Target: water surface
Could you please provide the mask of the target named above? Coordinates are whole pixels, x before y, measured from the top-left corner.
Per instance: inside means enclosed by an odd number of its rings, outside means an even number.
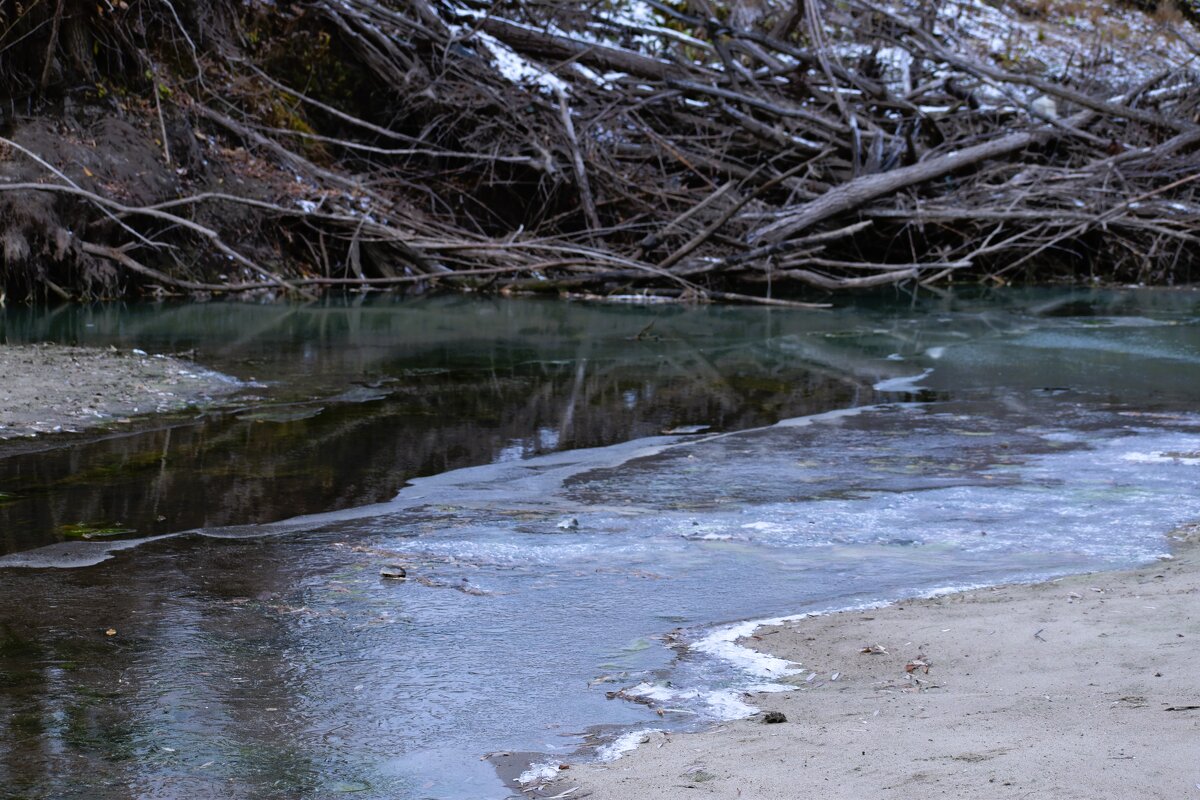
[[[5,557],[0,577],[0,791],[12,797],[499,798],[509,795],[482,754],[527,750],[551,758],[608,741],[627,727],[686,727],[746,711],[741,691],[774,678],[779,665],[739,657],[720,632],[738,620],[859,605],[944,588],[1139,564],[1165,552],[1170,529],[1200,517],[1200,418],[1193,413],[1200,376],[1197,296],[1183,293],[1015,292],[976,298],[870,298],[827,313],[732,308],[654,309],[454,299],[288,308],[230,305],[111,308],[5,316],[8,339],[76,341],[168,352],[194,349],[203,364],[257,383],[262,402],[0,458]],[[84,569],[47,566],[104,558],[107,543],[67,537],[63,520],[127,524],[125,541],[191,530],[131,547]],[[408,581],[381,579],[381,566],[406,566]],[[617,689],[653,705],[607,699]]]

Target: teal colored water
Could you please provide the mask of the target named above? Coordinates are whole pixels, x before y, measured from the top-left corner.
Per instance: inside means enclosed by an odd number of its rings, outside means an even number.
[[[8,341],[59,341],[180,352],[253,385],[234,406],[0,455],[0,532],[0,797],[501,798],[512,794],[483,754],[525,751],[537,762],[595,750],[632,727],[685,728],[749,712],[742,692],[776,678],[780,666],[733,645],[739,621],[867,604],[939,589],[1126,566],[1165,554],[1170,529],[1200,518],[1200,297],[1191,293],[1027,291],[968,297],[865,297],[824,313],[744,308],[619,308],[547,302],[447,299],[290,307],[223,304],[4,312],[0,328]],[[62,535],[64,521],[125,525],[133,534],[84,543]],[[618,688],[664,709],[606,697]],[[380,577],[390,565],[404,565],[407,581]]]

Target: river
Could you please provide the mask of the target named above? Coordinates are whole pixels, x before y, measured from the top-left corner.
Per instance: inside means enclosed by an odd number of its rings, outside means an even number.
[[[2,337],[186,354],[245,383],[236,399],[208,409],[0,449],[0,798],[503,798],[512,794],[493,766],[610,755],[624,732],[649,728],[685,729],[752,712],[745,692],[777,685],[786,668],[732,644],[746,620],[867,605],[914,594],[1143,563],[1167,554],[1170,530],[1200,517],[1200,294],[1163,291],[1010,290],[959,295],[878,295],[844,300],[829,312],[723,307],[627,306],[467,298],[337,300],[302,306],[225,303],[120,305],[0,311]],[[380,575],[401,565],[406,581]]]

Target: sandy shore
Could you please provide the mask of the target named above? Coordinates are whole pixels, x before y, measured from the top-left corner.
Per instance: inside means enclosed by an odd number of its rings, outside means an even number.
[[[654,735],[634,753],[609,765],[574,765],[538,795],[603,800],[710,797],[749,800],[828,798],[1120,798],[1200,798],[1200,557],[1193,530],[1171,560],[1133,571],[1074,577],[1031,586],[1009,586],[905,603],[888,608],[805,619],[777,629],[759,629],[754,646],[803,665],[796,692],[755,696],[755,706],[787,715],[785,724],[765,724],[761,715],[701,734]]]
[[[32,345],[0,345],[0,440],[48,433],[75,432],[135,416],[177,410],[242,388],[236,381],[176,358],[149,355],[143,352],[40,344]]]

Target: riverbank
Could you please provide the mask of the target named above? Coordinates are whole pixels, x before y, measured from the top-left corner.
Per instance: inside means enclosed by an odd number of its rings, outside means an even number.
[[[636,752],[609,765],[576,765],[539,794],[619,800],[634,797],[793,798],[908,798],[933,795],[979,798],[1189,797],[1200,793],[1200,617],[1200,559],[1195,528],[1180,535],[1174,559],[1131,571],[1077,576],[1035,585],[1007,586],[908,602],[877,610],[815,617],[757,631],[752,646],[803,665],[796,692],[758,695],[751,701],[765,712],[782,712],[785,724],[764,724],[764,715],[723,725],[710,732],[685,735],[654,733]]]
[[[1200,14],[1191,0],[1088,3],[1077,0],[959,0],[933,4],[864,0],[805,5],[783,0],[726,0],[681,4],[623,0],[601,3],[316,3],[285,14],[271,0],[212,0],[201,14],[178,13],[171,3],[100,4],[63,0],[0,15],[0,245],[0,296],[23,302],[218,296],[309,299],[325,291],[450,291],[821,306],[831,292],[872,287],[1064,282],[1176,286],[1200,279],[1192,232],[1200,225],[1200,138],[1195,125]]]
[[[128,423],[133,416],[176,411],[238,390],[242,385],[236,380],[175,357],[148,354],[139,350],[125,351],[44,344],[0,346],[0,440],[54,433],[72,433],[115,423]]]

